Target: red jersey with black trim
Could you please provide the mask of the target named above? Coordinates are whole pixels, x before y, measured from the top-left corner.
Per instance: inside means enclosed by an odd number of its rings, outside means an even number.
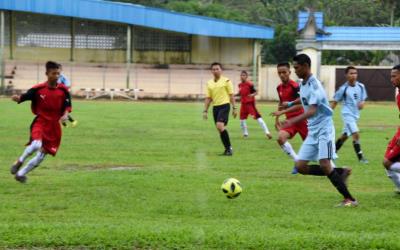
[[[256,91],[253,84],[249,81],[245,81],[247,82],[242,82],[238,85],[239,89],[239,94],[241,98],[241,103],[254,103],[255,101],[255,97],[253,96],[248,96],[251,94],[255,93]]]
[[[396,99],[397,105],[400,112],[400,92],[399,94],[397,94]]]
[[[284,102],[291,102],[296,100],[300,96],[299,94],[300,88],[298,83],[292,80],[289,80],[289,82],[285,84],[283,83],[279,84],[277,88],[278,95],[281,103]],[[304,112],[303,108],[293,112],[287,113],[286,114],[286,118],[291,118],[299,115],[303,113],[305,113]]]
[[[71,100],[69,92],[67,88],[62,84],[58,84],[54,87],[50,86],[47,82],[44,83],[38,84],[29,89],[25,94],[21,95],[19,103],[29,100],[31,100],[31,108],[33,113],[37,116],[42,118],[46,120],[57,121],[64,115],[65,111],[72,112],[71,104]]]

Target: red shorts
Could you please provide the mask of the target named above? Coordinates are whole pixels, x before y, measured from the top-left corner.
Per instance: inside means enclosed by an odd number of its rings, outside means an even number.
[[[28,146],[32,141],[37,140],[42,140],[42,147],[45,151],[47,153],[55,156],[60,146],[62,133],[60,124],[58,120],[46,120],[37,116],[32,123],[31,128],[30,140]]]
[[[299,134],[303,140],[304,141],[307,136],[308,132],[307,121],[305,120],[303,121],[302,121],[293,125],[293,126],[283,129],[282,130],[282,131],[286,131],[290,136],[290,138],[293,138],[298,132]]]
[[[385,158],[391,161],[392,162],[396,162],[400,160],[400,146],[397,145],[397,141],[400,137],[400,130],[399,128],[395,135],[389,143],[387,147],[387,149],[385,153]]]
[[[256,107],[254,102],[251,102],[247,103],[243,103],[241,104],[240,115],[240,119],[243,120],[247,119],[249,115],[253,116],[255,120],[256,119],[257,119],[261,117],[261,116]]]

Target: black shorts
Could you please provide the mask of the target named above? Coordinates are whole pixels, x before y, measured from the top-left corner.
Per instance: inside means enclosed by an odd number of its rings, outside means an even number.
[[[213,107],[213,115],[215,123],[219,122],[223,122],[226,126],[228,124],[230,108],[230,104],[229,103]]]

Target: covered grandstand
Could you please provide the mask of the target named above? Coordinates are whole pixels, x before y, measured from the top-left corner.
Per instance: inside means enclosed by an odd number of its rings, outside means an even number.
[[[0,19],[2,34],[1,59],[6,65],[2,79],[7,78],[3,86],[10,82],[15,89],[24,89],[43,79],[43,63],[50,59],[63,63],[66,75],[70,77],[76,91],[82,88],[138,88],[145,89],[144,95],[161,96],[200,96],[203,91],[203,85],[208,78],[207,65],[214,61],[222,62],[227,68],[226,74],[233,79],[237,79],[238,71],[244,69],[250,70],[256,81],[260,58],[260,40],[273,39],[274,32],[272,28],[174,12],[138,5],[96,0],[1,0],[0,4]]]

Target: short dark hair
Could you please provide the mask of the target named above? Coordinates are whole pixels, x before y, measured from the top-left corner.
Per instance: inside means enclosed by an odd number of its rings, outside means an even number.
[[[346,66],[345,73],[346,74],[351,70],[356,70],[358,69],[353,66],[348,66],[347,68]]]
[[[307,64],[310,68],[311,66],[311,60],[309,56],[305,54],[299,54],[293,57],[293,61],[297,62],[298,64],[303,65]]]
[[[287,62],[281,62],[277,64],[277,68],[280,67],[286,67],[290,69],[290,64]]]
[[[400,64],[396,65],[391,69],[394,70],[400,71]]]
[[[242,74],[244,74],[248,76],[248,72],[246,70],[242,70],[241,73]]]
[[[217,62],[213,62],[210,67],[211,69],[213,66],[217,66],[218,65],[222,70],[223,68],[223,67],[221,63]]]
[[[56,62],[52,61],[48,61],[46,64],[46,71],[49,71],[51,69],[60,69],[60,64],[59,64]]]

